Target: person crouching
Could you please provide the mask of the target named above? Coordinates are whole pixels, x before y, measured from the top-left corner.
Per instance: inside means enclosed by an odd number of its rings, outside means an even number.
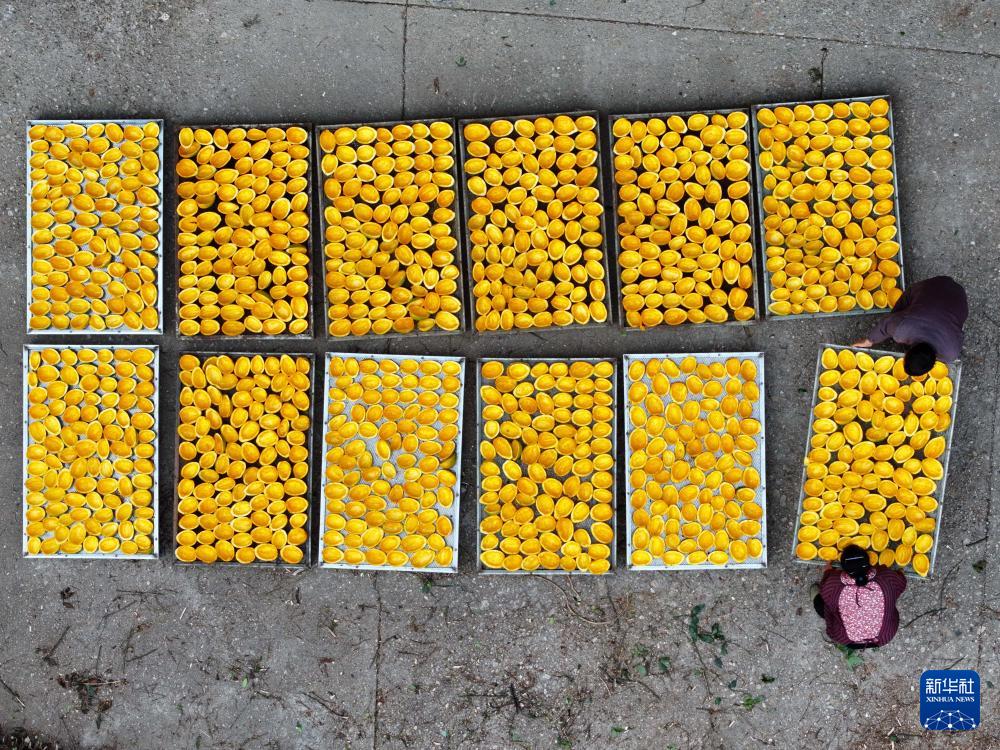
[[[867,551],[856,545],[849,545],[841,552],[840,569],[834,568],[829,561],[818,588],[814,585],[814,606],[817,614],[825,619],[827,636],[836,643],[853,648],[864,648],[886,645],[895,635],[899,626],[899,614],[895,603],[906,588],[906,578],[901,572],[879,565],[871,565]]]

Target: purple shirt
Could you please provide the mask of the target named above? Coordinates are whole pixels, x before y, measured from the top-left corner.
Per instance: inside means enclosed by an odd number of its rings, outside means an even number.
[[[938,360],[948,363],[960,357],[963,340],[963,325],[968,316],[968,302],[964,288],[949,276],[937,276],[911,285],[904,292],[890,313],[882,318],[872,329],[868,337],[874,345],[890,338],[900,344],[911,345],[922,342],[930,344],[936,351]]]

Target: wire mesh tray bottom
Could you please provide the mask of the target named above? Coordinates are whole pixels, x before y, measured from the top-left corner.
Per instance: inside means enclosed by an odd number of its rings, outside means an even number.
[[[111,335],[134,336],[151,336],[163,333],[163,265],[164,239],[163,235],[164,175],[163,141],[165,136],[162,120],[154,118],[131,119],[127,118],[109,118],[105,119],[28,120],[27,124],[26,155],[26,214],[25,218],[27,259],[26,270],[26,297],[25,318],[26,332],[31,336],[66,336],[76,338],[84,336],[102,337]],[[129,325],[124,322],[115,327],[96,328],[91,325],[76,329],[71,322],[68,328],[32,328],[33,264],[35,247],[33,221],[33,186],[43,184],[31,179],[31,159],[33,155],[31,129],[37,126],[52,126],[63,128],[71,124],[88,127],[115,124],[124,129],[133,126],[143,130],[150,124],[158,131],[156,149],[145,152],[156,157],[155,175],[157,183],[141,188],[155,192],[156,202],[153,206],[158,213],[155,232],[146,232],[140,225],[133,234],[141,244],[139,252],[144,252],[149,237],[155,240],[155,246],[149,249],[157,262],[150,268],[142,267],[139,274],[153,273],[155,277],[155,302],[150,305],[143,302],[142,312],[152,309],[156,315],[155,326],[147,327],[148,321],[140,317]],[[108,143],[111,148],[116,148],[130,139],[137,139],[142,135],[128,136],[123,131],[122,140]],[[114,298],[108,290],[102,288],[102,301],[107,302]],[[75,230],[80,230],[82,226],[75,218],[68,226]],[[108,178],[103,176],[94,180],[102,185],[107,184]],[[115,164],[123,163],[127,158],[122,154]],[[120,254],[116,254],[114,260],[121,260]],[[107,137],[107,132],[102,132],[101,137]],[[89,226],[83,230],[91,231]]]
[[[712,466],[702,471],[695,456],[694,466],[683,475],[672,473],[668,485],[681,496],[693,495],[683,503],[693,508],[710,507],[704,519],[694,514],[690,521],[682,513],[677,519],[679,544],[693,538],[698,546],[689,554],[675,550],[673,564],[648,551],[653,537],[648,528],[638,535],[643,547],[638,548],[634,510],[649,514],[655,501],[649,496],[640,508],[634,508],[630,498],[626,498],[626,541],[630,570],[680,571],[691,570],[747,569],[767,567],[766,488],[766,429],[764,407],[765,380],[763,352],[625,355],[624,402],[632,405],[625,410],[626,430],[626,465],[632,467],[634,457],[644,448],[633,444],[634,420],[631,409],[637,409],[645,420],[654,415],[645,398],[635,403],[629,390],[638,385],[652,394],[665,389],[657,398],[664,404],[666,425],[677,423],[676,433],[687,427],[699,445],[687,444],[684,450],[700,450],[713,457]],[[754,446],[748,450],[737,447],[745,463],[734,461],[730,470],[741,475],[728,477],[721,471],[713,477],[719,462],[728,462],[735,452],[727,452],[723,440],[748,419],[759,425],[759,432],[751,436],[744,431],[738,439]],[[666,381],[650,373],[650,363],[674,362],[679,371],[667,373],[661,364],[658,371]],[[714,426],[712,412],[724,414],[732,408],[737,411]],[[635,553],[640,548],[651,558],[643,564],[635,563]],[[718,409],[711,403],[705,420],[705,399],[721,400]],[[734,383],[742,389],[736,395],[726,389],[727,383]],[[739,411],[742,402],[753,405],[745,417]],[[728,484],[734,498],[728,498],[719,489]],[[704,481],[692,482],[695,470],[705,476]],[[708,444],[713,433],[720,443],[714,448]],[[697,507],[695,503],[706,490],[709,495]],[[691,553],[704,559],[689,563]],[[664,446],[666,453],[672,449],[669,443]],[[718,552],[719,562],[711,559]],[[725,369],[729,362],[734,370]],[[759,544],[759,554],[753,554]]]
[[[114,345],[97,343],[93,345],[25,345],[23,352],[23,432],[22,455],[23,465],[22,488],[23,495],[22,516],[22,554],[32,559],[117,559],[128,560],[157,558],[159,551],[159,485],[158,480],[160,421],[159,408],[159,368],[160,356],[159,347],[154,345]],[[106,535],[103,527],[100,536],[104,538],[115,538],[117,546],[113,551],[75,552],[57,551],[51,554],[29,551],[28,517],[29,509],[50,506],[49,500],[40,506],[28,502],[31,491],[27,491],[27,485],[34,472],[29,471],[32,461],[28,459],[28,447],[44,445],[32,433],[33,425],[43,423],[43,418],[33,418],[29,411],[29,374],[32,370],[30,359],[33,353],[40,353],[46,350],[54,351],[60,359],[54,363],[49,363],[58,368],[58,382],[71,383],[61,371],[73,360],[69,353],[76,355],[85,350],[98,353],[93,362],[99,361],[101,350],[116,352],[144,350],[151,352],[152,356],[146,365],[152,369],[152,392],[144,397],[152,401],[152,424],[147,429],[154,431],[151,442],[152,454],[148,459],[152,464],[149,488],[144,490],[135,480],[140,474],[114,470],[112,476],[120,485],[114,488],[115,496],[125,501],[116,506],[102,506],[102,510],[115,510],[115,515],[104,524],[114,522],[117,527],[113,535]],[[149,551],[129,553],[122,550],[124,542],[133,542],[142,532],[141,528],[135,528],[137,520],[140,516],[138,509],[146,506],[127,502],[138,491],[148,492],[150,496],[152,530],[145,534],[150,540]],[[116,434],[102,430],[102,437],[92,441],[94,448],[93,456],[101,457],[104,449],[101,443],[108,443],[109,455],[124,458],[111,451],[112,447],[104,434]],[[127,425],[131,425],[134,415],[141,413],[139,409],[132,407],[126,411],[115,409],[128,417]],[[59,419],[60,431],[67,428],[64,411],[60,417],[49,414],[53,419]],[[126,521],[132,525],[134,532],[122,532],[122,521]],[[113,424],[124,430],[120,420],[126,418],[117,416]],[[106,389],[102,381],[92,393],[98,393]],[[36,377],[41,366],[46,363],[43,359],[33,371]],[[120,509],[126,505],[132,509],[127,516]],[[43,538],[55,538],[52,531],[46,531]],[[116,373],[114,379],[119,381],[127,377]],[[46,426],[47,437],[53,437],[52,431]],[[81,486],[76,482],[70,489],[79,490]],[[87,529],[87,537],[97,536]],[[71,505],[67,492],[66,504]],[[66,512],[72,514],[73,510],[68,507]],[[132,451],[131,456],[136,459],[137,454]],[[127,484],[119,483],[127,477]],[[120,404],[120,395],[115,393]],[[74,533],[71,525],[70,536]],[[86,403],[86,395],[81,403]],[[124,360],[114,359],[116,363]],[[83,385],[82,377],[78,382]],[[75,385],[69,385],[70,391]],[[121,445],[115,450],[122,450]],[[81,522],[75,521],[74,526]],[[103,424],[97,421],[93,424]]]
[[[325,441],[322,494],[326,524],[319,538],[320,567],[343,570],[457,572],[460,506],[462,418],[464,401],[465,365],[464,358],[343,353],[327,353],[324,399]],[[356,452],[358,464],[371,458],[372,466],[381,468],[378,478],[368,482],[361,476],[358,482],[331,479],[334,474],[350,474],[352,469],[342,467],[339,453]],[[358,428],[356,436],[345,438],[342,430],[349,425]],[[356,396],[346,392],[344,381],[364,391]],[[338,419],[338,435],[334,438],[330,426]],[[393,405],[399,407],[400,415],[386,413]],[[357,553],[358,562],[347,562],[347,557]],[[350,368],[345,364],[357,361],[358,369]],[[338,466],[330,461],[337,455]]]

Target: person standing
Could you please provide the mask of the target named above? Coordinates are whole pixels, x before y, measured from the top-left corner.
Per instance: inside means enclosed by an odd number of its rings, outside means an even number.
[[[895,635],[899,626],[899,614],[895,603],[906,588],[906,578],[901,572],[878,565],[871,565],[867,551],[856,545],[849,545],[841,552],[840,569],[833,568],[829,562],[819,585],[813,584],[814,607],[818,615],[825,619],[827,636],[836,643],[853,648],[863,648],[886,645]]]
[[[890,313],[882,318],[871,330],[867,337],[852,345],[867,348],[891,338],[906,347],[904,358],[904,370],[911,376],[920,376],[930,371],[937,359],[949,364],[960,356],[963,340],[963,327],[968,315],[968,302],[965,289],[949,276],[937,276],[913,284],[906,289]]]

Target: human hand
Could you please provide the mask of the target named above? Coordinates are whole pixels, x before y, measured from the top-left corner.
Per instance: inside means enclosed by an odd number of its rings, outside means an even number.
[[[872,347],[873,343],[870,339],[866,338],[852,343],[852,346],[856,347],[865,348]]]

